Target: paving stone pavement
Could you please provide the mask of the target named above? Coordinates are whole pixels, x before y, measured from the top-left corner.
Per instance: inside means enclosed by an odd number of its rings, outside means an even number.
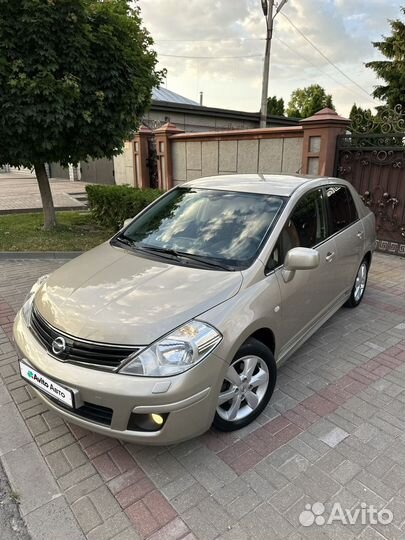
[[[37,181],[35,176],[25,171],[20,172],[12,171],[14,172],[0,174],[0,214],[14,213],[28,210],[35,211],[42,211],[42,204]],[[86,205],[82,202],[76,199],[75,195],[84,194],[86,183],[59,179],[51,179],[50,182],[55,208],[60,209],[86,209]]]
[[[227,434],[211,431],[196,439],[172,447],[143,447],[103,437],[66,423],[43,405],[17,374],[16,356],[10,340],[12,320],[30,286],[37,277],[58,267],[63,261],[0,260],[0,456],[13,489],[21,496],[20,509],[33,539],[52,537],[56,539],[122,540],[129,539],[169,540],[326,539],[405,539],[405,259],[376,253],[363,303],[355,310],[343,308],[326,324],[280,369],[276,390],[269,406],[253,424],[237,432]],[[338,520],[324,524],[337,502],[345,510],[364,510],[365,505],[393,514],[392,522],[384,525],[368,520],[350,525]],[[307,518],[304,526],[299,519]]]

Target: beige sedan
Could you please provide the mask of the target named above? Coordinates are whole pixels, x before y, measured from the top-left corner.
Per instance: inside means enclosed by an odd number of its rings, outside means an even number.
[[[172,189],[127,224],[111,240],[73,260],[35,283],[15,321],[14,332],[22,377],[35,388],[40,398],[68,421],[100,433],[135,442],[154,444],[176,443],[203,433],[212,425],[226,431],[239,429],[253,421],[268,404],[276,383],[277,368],[344,304],[353,308],[362,301],[375,243],[375,218],[349,183],[339,179],[275,175],[233,175],[199,179]]]

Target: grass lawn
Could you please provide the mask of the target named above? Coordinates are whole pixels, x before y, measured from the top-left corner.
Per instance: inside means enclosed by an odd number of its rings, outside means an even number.
[[[43,220],[43,213],[0,215],[0,251],[86,251],[101,243],[113,235],[114,231],[104,228],[93,221],[90,212],[84,212],[66,211],[57,213],[57,227],[51,231],[42,230]]]

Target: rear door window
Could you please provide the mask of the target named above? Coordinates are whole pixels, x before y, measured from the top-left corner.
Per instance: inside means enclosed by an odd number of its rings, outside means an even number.
[[[290,249],[294,247],[302,247],[311,248],[323,241],[326,237],[326,222],[323,201],[323,193],[321,189],[317,189],[303,196],[294,209],[282,232],[282,241],[285,253]]]
[[[330,233],[334,234],[346,228],[358,219],[357,210],[354,203],[353,198],[348,189],[344,186],[331,186],[326,188],[327,202],[328,200],[330,219]]]
[[[354,202],[353,197],[349,189],[345,188],[348,200],[348,202],[350,213],[351,222],[356,222],[359,218],[358,214],[357,209]]]

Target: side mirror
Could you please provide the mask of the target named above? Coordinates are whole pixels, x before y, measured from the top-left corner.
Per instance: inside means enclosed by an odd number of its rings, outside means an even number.
[[[133,220],[133,218],[128,218],[124,220],[123,227],[121,228],[126,228]]]
[[[290,281],[294,276],[296,270],[307,270],[317,268],[320,263],[320,256],[317,250],[301,247],[297,247],[288,251],[285,257],[283,274],[283,278],[286,283]]]

